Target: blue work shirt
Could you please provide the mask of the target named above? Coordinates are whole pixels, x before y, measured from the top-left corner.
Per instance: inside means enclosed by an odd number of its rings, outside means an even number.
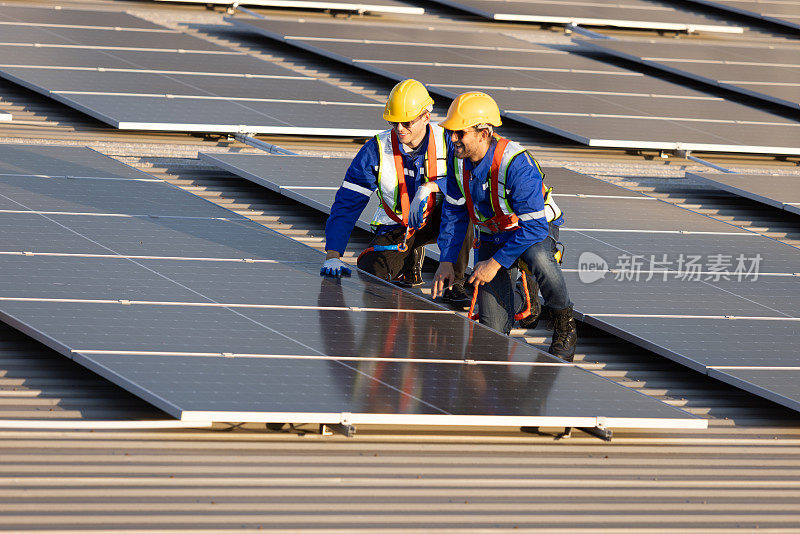
[[[448,157],[447,175],[443,191],[446,196],[442,211],[442,219],[438,242],[441,253],[441,261],[456,262],[470,219],[454,170],[455,158]],[[506,190],[512,211],[516,214],[521,214],[544,211],[544,200],[542,192],[543,176],[537,164],[526,151],[515,156],[509,165],[506,177]],[[509,268],[528,247],[544,240],[548,234],[548,223],[545,215],[538,219],[520,220],[518,228],[493,234],[480,232],[480,239],[504,244],[492,257],[504,267]],[[464,166],[471,174],[469,188],[473,204],[484,217],[490,218],[494,216],[490,193],[490,169],[497,141],[493,139],[491,146],[481,161],[475,164],[469,159],[464,159]],[[563,224],[562,216],[552,222],[557,225]]]
[[[342,186],[337,191],[329,218],[326,223],[325,232],[326,243],[325,250],[335,250],[343,254],[356,222],[366,206],[370,197],[377,188],[380,157],[377,140],[373,136],[361,148],[351,163],[345,175]],[[402,144],[399,145],[404,166],[406,170],[406,185],[410,202],[413,198],[424,177],[425,156],[432,128],[428,127],[427,132],[420,146],[410,155]],[[376,229],[376,233],[381,234],[404,226],[397,224],[383,224]],[[452,151],[452,143],[448,135],[446,140],[448,159]],[[442,177],[440,187],[445,185]]]

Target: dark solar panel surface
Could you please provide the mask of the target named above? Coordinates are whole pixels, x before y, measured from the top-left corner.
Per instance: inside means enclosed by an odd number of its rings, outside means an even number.
[[[86,206],[103,211],[129,206],[170,203],[176,213],[196,213],[198,206],[209,209],[203,218],[54,215],[0,212],[0,313],[4,320],[178,417],[186,415],[223,420],[276,420],[330,422],[345,413],[367,416],[396,416],[463,415],[480,416],[485,423],[520,425],[538,416],[575,417],[595,417],[648,418],[652,426],[698,425],[692,416],[575,367],[512,366],[507,363],[559,363],[558,359],[479,326],[412,294],[360,273],[340,281],[319,277],[320,253],[248,221],[211,219],[221,210],[199,198],[157,182],[105,178],[118,165],[94,151],[58,149],[51,159],[45,146],[21,154],[14,146],[0,145],[0,162],[7,151],[18,175],[0,178],[0,196],[47,206],[75,206],[77,195],[70,185],[100,184],[81,190]],[[100,179],[39,178],[57,156],[81,166],[83,175]],[[167,258],[121,258],[115,254],[171,256]],[[495,361],[499,366],[463,363],[465,359]],[[57,183],[47,199],[42,193],[42,183]]]
[[[503,114],[508,118],[593,146],[688,149],[761,153],[800,153],[800,123],[787,117],[755,109],[671,83],[558,50],[505,36],[497,44],[492,37],[485,41],[488,46],[509,47],[516,51],[488,50],[468,44],[482,41],[464,38],[464,32],[450,29],[411,29],[405,37],[397,26],[388,26],[252,19],[229,19],[237,26],[371,72],[399,80],[411,77],[424,81],[432,92],[451,98],[470,89],[482,88],[496,98]]]
[[[800,108],[800,48],[792,47],[715,45],[707,43],[680,43],[657,41],[590,40],[581,42],[608,53],[667,71],[675,73],[759,98],[796,108]]]
[[[503,20],[559,23],[563,24],[572,22],[579,24],[655,29],[686,29],[690,26],[698,26],[707,31],[725,31],[733,26],[719,20],[675,8],[673,4],[635,0],[627,0],[623,3],[619,2],[594,3],[577,1],[549,2],[544,1],[482,0],[434,0],[439,3],[495,20]]]
[[[128,14],[117,11],[97,11],[39,7],[25,7],[17,5],[3,5],[0,11],[0,22],[22,22],[34,24],[47,25],[93,26],[107,28],[129,28],[149,30],[163,30],[163,27]]]
[[[168,73],[209,73],[234,74],[243,77],[248,74],[299,78],[303,77],[278,65],[237,53],[221,54],[214,54],[206,52],[189,52],[178,55],[174,52],[138,50],[115,50],[111,53],[102,50],[36,47],[0,44],[0,51],[4,51],[0,64],[11,71],[20,72],[20,68],[48,68],[52,69],[70,67],[77,69],[97,69],[145,71],[158,71]]]
[[[784,321],[800,315],[800,277],[794,275],[800,265],[800,252],[795,248],[717,220],[563,168],[544,168],[547,184],[555,189],[557,203],[565,212],[566,222],[559,237],[567,249],[563,266],[575,308],[587,321],[704,373],[714,361],[732,361],[727,365],[759,365],[773,357],[785,362],[800,362],[795,352],[788,350],[800,321]],[[299,192],[297,199],[315,207],[328,198],[324,211],[329,211],[335,191],[319,192],[321,198],[309,202],[306,191],[286,188],[320,185],[337,187],[350,161],[345,158],[326,158],[221,154],[200,154],[202,159],[284,194]],[[747,334],[734,333],[735,325],[748,325]],[[766,320],[728,319],[724,317],[758,317]],[[759,383],[758,388],[769,390],[769,383]],[[800,390],[793,403],[800,403]]]
[[[695,3],[713,7],[775,23],[795,29],[800,28],[800,4],[795,2],[780,0],[776,1],[764,0],[689,0]]]
[[[795,213],[800,213],[800,179],[795,176],[740,174],[687,173],[687,176],[699,181],[704,184],[715,188],[724,190],[743,197],[748,198],[767,205]]]
[[[70,45],[89,46],[107,49],[132,47],[139,48],[173,50],[188,50],[218,52],[228,53],[230,50],[195,37],[165,28],[160,31],[143,32],[127,30],[75,28],[62,27],[54,28],[33,28],[29,26],[9,26],[3,28],[0,38],[0,42],[8,44]]]
[[[31,26],[3,26],[4,32],[0,37],[0,76],[46,95],[120,129],[265,133],[360,136],[373,134],[381,127],[380,106],[368,98],[266,62],[237,54],[231,50],[186,34],[160,27],[162,31],[143,31],[127,29],[103,29],[67,26],[76,14],[85,16],[87,21],[103,20],[103,12],[60,10],[21,10],[0,5],[0,14],[33,23],[44,13],[56,20],[63,14],[61,25],[38,28]],[[328,108],[327,102],[346,103],[348,107]],[[287,79],[245,76],[254,74],[281,76]],[[198,76],[198,72],[218,75]],[[219,74],[236,74],[240,76],[223,76]]]
[[[0,195],[0,210],[26,210],[52,212],[103,213],[152,216],[166,215],[170,216],[211,218],[218,217],[242,219],[235,214],[212,203],[179,204],[183,191],[162,181],[142,182],[131,180],[54,177],[37,177],[13,175],[0,175],[0,183],[3,191]]]
[[[713,369],[708,373],[714,377],[736,385],[746,390],[774,401],[780,404],[787,405],[800,411],[800,404],[796,400],[798,396],[798,385],[800,385],[800,369]],[[766,389],[759,385],[767,383],[770,387]]]

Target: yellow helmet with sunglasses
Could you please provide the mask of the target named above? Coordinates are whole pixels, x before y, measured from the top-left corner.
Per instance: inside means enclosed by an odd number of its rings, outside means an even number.
[[[424,85],[418,81],[413,79],[407,79],[397,84],[392,90],[386,103],[383,115],[383,119],[389,122],[409,122],[421,115],[428,107],[433,105],[434,102]]]
[[[480,124],[488,124],[497,127],[501,125],[501,120],[498,106],[492,97],[482,92],[474,91],[459,95],[450,106],[445,120],[439,123],[441,127],[453,131],[462,130]]]

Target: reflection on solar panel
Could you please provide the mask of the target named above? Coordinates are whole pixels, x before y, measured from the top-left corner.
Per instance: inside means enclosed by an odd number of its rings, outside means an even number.
[[[362,96],[230,49],[120,13],[110,18],[106,12],[0,6],[0,76],[50,97],[120,129],[353,136],[371,135],[381,128],[380,111],[382,105]]]
[[[561,168],[545,168],[546,183],[554,188],[558,204],[564,210],[567,224],[562,227],[560,239],[566,246],[564,269],[577,315],[585,321],[692,368],[709,374],[722,366],[737,369],[755,366],[800,366],[800,357],[794,347],[800,315],[800,250],[639,193]],[[202,159],[316,207],[327,199],[323,211],[328,211],[347,164],[343,159],[225,154],[201,154]],[[800,411],[800,382],[790,392],[783,386],[775,390],[766,379],[747,384],[737,379],[733,384]],[[312,202],[305,187],[325,187]],[[713,375],[727,382],[729,376]]]
[[[0,121],[11,121],[12,119],[12,115],[7,113],[4,113],[0,112]]]
[[[700,150],[781,154],[800,154],[800,123],[782,116],[765,112],[605,63],[491,32],[485,33],[470,30],[468,42],[463,31],[370,24],[282,20],[228,19],[241,27],[368,71],[399,80],[412,77],[424,82],[432,92],[451,98],[470,89],[485,90],[495,97],[505,117],[593,146],[633,148]]]
[[[713,7],[763,20],[796,29],[800,28],[800,3],[793,0],[689,0],[695,3]]]
[[[698,31],[733,33],[743,33],[743,28],[723,23],[701,15],[677,9],[666,4],[644,0],[627,0],[623,3],[609,2],[600,3],[570,0],[555,2],[544,0],[435,0],[433,1],[494,20],[529,22],[551,24],[566,24],[623,27],[628,28],[685,31],[691,32]]]
[[[800,108],[800,47],[786,47],[747,45],[717,45],[709,43],[687,43],[651,40],[647,41],[585,40],[580,42],[610,54],[748,95],[795,108]]]
[[[286,8],[309,9],[340,11],[350,11],[360,13],[389,13],[412,14],[425,14],[424,8],[416,7],[391,0],[376,0],[365,3],[312,0],[154,0],[158,2],[193,3],[208,5],[215,5],[232,6],[236,5],[268,7],[273,8]]]
[[[0,315],[4,321],[183,420],[214,421],[605,427],[705,428],[706,422],[469,321],[426,300],[359,272],[341,281],[319,277],[320,253],[172,186],[85,149],[0,145],[0,161],[7,165],[0,177]],[[73,175],[52,175],[52,170],[62,166]]]
[[[795,176],[738,174],[685,173],[688,178],[693,178],[704,184],[781,209],[800,215],[800,179]]]

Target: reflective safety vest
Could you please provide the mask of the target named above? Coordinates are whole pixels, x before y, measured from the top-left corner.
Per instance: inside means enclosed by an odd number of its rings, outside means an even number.
[[[497,143],[494,150],[494,154],[490,169],[489,189],[491,205],[494,213],[493,217],[487,217],[480,213],[472,200],[469,185],[471,174],[469,170],[465,168],[463,159],[457,160],[454,167],[456,180],[461,190],[471,220],[482,232],[493,233],[511,230],[518,228],[520,220],[533,220],[546,217],[548,223],[561,217],[562,213],[552,198],[552,188],[548,188],[542,183],[542,192],[544,203],[544,210],[522,214],[514,214],[506,187],[507,172],[513,158],[527,150],[519,144],[495,135]],[[541,173],[538,163],[532,160]]]
[[[379,151],[379,164],[377,184],[377,191],[381,206],[373,216],[372,224],[373,228],[384,224],[401,224],[407,227],[410,208],[410,202],[406,180],[407,176],[413,178],[413,172],[406,169],[404,165],[398,138],[393,128],[375,135]],[[446,160],[447,150],[445,130],[437,125],[429,124],[428,143],[424,159],[422,183],[436,180],[446,176]],[[436,206],[436,194],[432,194],[429,200],[427,217]]]

